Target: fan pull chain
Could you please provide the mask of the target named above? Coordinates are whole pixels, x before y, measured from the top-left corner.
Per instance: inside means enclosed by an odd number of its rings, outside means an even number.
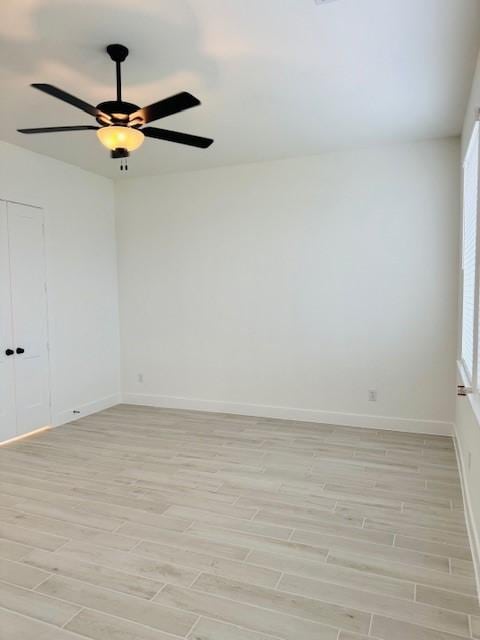
[[[120,170],[123,171],[123,170],[128,171],[128,164],[126,159],[121,159],[120,162]]]

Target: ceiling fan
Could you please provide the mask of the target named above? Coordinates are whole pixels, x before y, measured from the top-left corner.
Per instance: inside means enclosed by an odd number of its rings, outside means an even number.
[[[182,92],[142,108],[137,105],[122,100],[121,65],[129,54],[128,48],[120,44],[111,44],[106,47],[107,52],[116,65],[116,100],[102,102],[94,106],[50,84],[35,83],[30,86],[82,110],[95,118],[99,126],[88,125],[17,129],[19,133],[29,134],[95,130],[101,143],[111,151],[111,157],[123,159],[129,156],[130,152],[139,148],[144,141],[145,137],[173,142],[205,149],[213,143],[212,139],[144,125],[199,105],[200,101],[188,92]]]

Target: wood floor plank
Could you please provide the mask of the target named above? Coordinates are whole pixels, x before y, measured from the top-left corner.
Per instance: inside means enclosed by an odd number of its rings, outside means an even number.
[[[93,516],[77,509],[78,505],[65,507],[59,506],[59,501],[57,496],[53,495],[50,499],[50,503],[30,500],[17,504],[18,509],[27,513],[65,521],[71,523],[77,524],[102,530],[112,532],[122,524],[122,520],[101,516]]]
[[[78,561],[62,553],[53,553],[37,550],[27,555],[22,562],[30,567],[42,569],[46,577],[50,574],[60,575],[82,581],[93,585],[107,588],[116,591],[141,598],[150,599],[164,586],[162,582],[138,576],[121,570],[108,568],[100,565]]]
[[[84,608],[66,624],[64,628],[81,636],[93,640],[178,640],[178,637],[135,622],[90,609]]]
[[[128,573],[159,582],[181,585],[190,585],[193,581],[199,575],[200,571],[184,565],[176,564],[170,558],[165,560],[159,560],[134,553],[127,553],[93,545],[89,543],[72,541],[66,544],[61,550],[62,556],[80,562],[86,562],[92,564],[96,564],[113,569],[118,567]]]
[[[328,554],[328,547],[323,548],[294,541],[292,542],[236,531],[224,529],[217,527],[207,526],[202,523],[198,524],[194,523],[189,530],[189,532],[200,537],[222,542],[230,542],[241,545],[247,546],[252,549],[259,549],[271,552],[294,557],[309,558],[315,561],[324,560]]]
[[[0,581],[6,582],[10,584],[28,589],[32,589],[37,586],[49,576],[49,572],[30,566],[26,566],[20,562],[13,562],[8,560],[0,559]]]
[[[168,585],[155,597],[154,601],[181,610],[194,612],[200,615],[240,626],[285,640],[336,640],[338,635],[337,629],[301,618],[287,615],[277,611],[271,611],[247,604],[237,602],[200,591]]]
[[[440,543],[427,541],[411,537],[401,535],[397,535],[394,544],[396,547],[418,551],[425,553],[470,561],[472,560],[471,552],[468,546],[463,547],[458,545]]]
[[[416,601],[451,610],[473,615],[480,616],[480,607],[478,599],[476,595],[468,595],[435,588],[422,585],[417,585],[416,594]]]
[[[416,625],[410,623],[391,619],[381,616],[374,616],[372,626],[371,633],[372,637],[382,640],[466,640],[469,636],[468,632],[462,636],[441,631]]]
[[[344,631],[340,631],[340,633],[337,640],[369,640],[370,636],[361,635],[354,633]]]
[[[89,541],[97,545],[110,547],[126,551],[130,550],[139,542],[139,538],[134,538],[118,533],[110,533],[97,529],[64,521],[34,515],[11,509],[4,509],[0,511],[0,519],[4,522],[12,523],[31,530],[33,535],[36,532],[50,533],[65,539]]]
[[[361,541],[355,541],[344,538],[336,537],[320,533],[301,530],[296,530],[291,538],[292,542],[298,542],[304,544],[335,550],[343,550],[362,553],[369,557],[374,557],[389,561],[405,563],[439,571],[450,572],[448,558],[420,552]]]
[[[404,524],[432,528],[437,528],[443,531],[455,534],[459,534],[463,537],[467,536],[466,526],[463,517],[452,520],[445,520],[428,513],[405,511],[398,513],[391,510],[387,511],[379,508],[369,507],[364,507],[360,508],[358,504],[343,502],[339,502],[334,512],[346,518],[348,517],[357,518],[362,516],[367,519],[378,519],[390,521],[392,523]]]
[[[293,531],[293,528],[284,526],[236,518],[222,517],[199,508],[186,507],[174,505],[166,511],[166,515],[171,515],[177,517],[189,518],[196,522],[201,522],[207,525],[218,526],[244,532],[251,533],[262,536],[288,540]]]
[[[56,550],[68,541],[68,539],[55,535],[33,531],[33,532],[28,528],[20,527],[16,525],[12,525],[4,522],[0,522],[0,538],[2,538],[14,542],[51,551]]]
[[[452,574],[462,576],[474,577],[474,571],[473,562],[470,560],[466,560],[455,558],[450,559],[451,570]]]
[[[0,582],[0,607],[61,627],[74,615],[79,611],[81,607],[75,604],[59,599],[33,591],[18,587],[4,582]]]
[[[281,514],[274,510],[269,510],[261,509],[257,514],[253,520],[256,521],[278,524],[296,529],[309,530],[336,536],[377,543],[377,544],[392,545],[394,540],[394,534],[377,531],[369,530],[359,527],[353,527],[345,526],[334,523],[330,523],[320,515],[316,516],[316,519],[309,519]]]
[[[0,539],[0,558],[11,560],[18,560],[25,556],[33,548],[10,540]]]
[[[147,540],[194,551],[208,553],[212,555],[228,558],[234,560],[244,560],[249,552],[248,548],[239,546],[217,543],[202,539],[198,537],[189,535],[170,532],[160,528],[151,527],[144,525],[127,523],[118,529],[117,533],[124,534],[128,536],[137,536],[143,540]]]
[[[157,527],[163,530],[178,532],[183,532],[192,524],[193,520],[181,517],[153,513],[139,509],[136,509],[134,504],[128,507],[121,505],[84,501],[76,506],[75,510],[78,516],[87,518],[108,516],[109,519],[113,519],[116,525],[114,530],[117,532],[120,526],[126,522],[140,523],[149,526]]]
[[[68,579],[61,576],[53,576],[41,584],[32,595],[39,596],[38,592],[79,605],[76,613],[83,607],[89,608],[176,635],[183,636],[187,634],[198,617],[187,612],[165,607],[133,597],[89,585],[85,583]],[[70,615],[69,620],[74,616]]]
[[[268,635],[237,626],[214,620],[201,617],[199,621],[188,636],[188,640],[274,640],[274,636]]]
[[[419,602],[413,602],[379,594],[374,594],[358,589],[353,589],[349,587],[334,585],[324,582],[287,574],[283,576],[278,586],[280,590],[287,592],[334,603],[344,603],[359,610],[371,612],[375,614],[388,616],[394,619],[415,623],[420,626],[424,626],[447,631],[461,635],[467,635],[469,631],[468,616],[459,610],[451,611],[433,606],[427,606]],[[459,596],[460,601],[468,596]]]
[[[476,588],[473,576],[461,576],[433,570],[414,565],[390,561],[386,562],[381,558],[367,557],[362,554],[360,550],[356,553],[340,550],[329,551],[327,562],[344,567],[354,569],[371,574],[396,578],[407,581],[469,594],[475,593]]]
[[[0,609],[1,635],[2,640],[81,640],[82,636],[76,634],[40,621],[31,617],[27,617],[5,609]]]
[[[469,548],[468,536],[457,533],[451,533],[440,528],[431,528],[409,524],[402,524],[401,522],[377,518],[367,518],[364,523],[364,528],[370,530],[386,531],[387,532],[421,540],[425,540],[436,543],[458,545],[464,548]]]
[[[367,633],[370,625],[371,615],[347,605],[338,605],[330,602],[317,600],[257,586],[204,573],[195,582],[191,587],[196,590],[203,591],[222,597],[271,610],[298,616],[305,619],[325,624],[333,627],[360,632]]]
[[[144,555],[166,562],[172,562],[181,566],[192,567],[200,571],[208,571],[216,575],[230,577],[256,585],[267,586],[275,586],[281,576],[281,572],[258,566],[249,563],[232,560],[160,544],[144,541],[135,548],[135,554]]]
[[[311,578],[334,584],[354,587],[368,591],[410,600],[414,599],[415,586],[414,582],[407,582],[403,580],[371,574],[361,571],[323,562],[318,562],[274,554],[263,551],[253,550],[247,558],[250,563],[279,570],[284,573]]]

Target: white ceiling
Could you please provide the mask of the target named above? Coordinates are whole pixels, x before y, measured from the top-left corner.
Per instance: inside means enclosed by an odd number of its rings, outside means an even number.
[[[61,133],[32,136],[17,134],[16,127],[25,127],[96,123],[86,114],[28,87],[31,82],[52,83],[94,104],[114,97],[114,65],[103,51],[110,42],[126,43],[131,52],[123,71],[125,99],[143,105],[185,89],[202,99],[202,106],[158,122],[158,126],[214,137],[217,142],[206,151],[149,139],[129,160],[129,177],[310,154],[336,148],[455,135],[460,131],[480,41],[480,0],[338,0],[318,7],[313,0],[1,0],[0,39],[0,135],[1,139],[108,176],[119,177],[118,162],[111,160],[92,132]]]

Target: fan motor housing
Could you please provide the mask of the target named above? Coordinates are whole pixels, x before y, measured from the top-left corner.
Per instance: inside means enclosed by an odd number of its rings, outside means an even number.
[[[100,115],[96,117],[97,122],[102,125],[116,124],[117,125],[124,125],[128,123],[131,114],[139,110],[139,106],[132,103],[122,101],[118,101],[106,101],[98,104],[96,108],[102,112],[110,116],[110,121],[107,121]],[[131,126],[141,126],[142,122],[137,122]]]

